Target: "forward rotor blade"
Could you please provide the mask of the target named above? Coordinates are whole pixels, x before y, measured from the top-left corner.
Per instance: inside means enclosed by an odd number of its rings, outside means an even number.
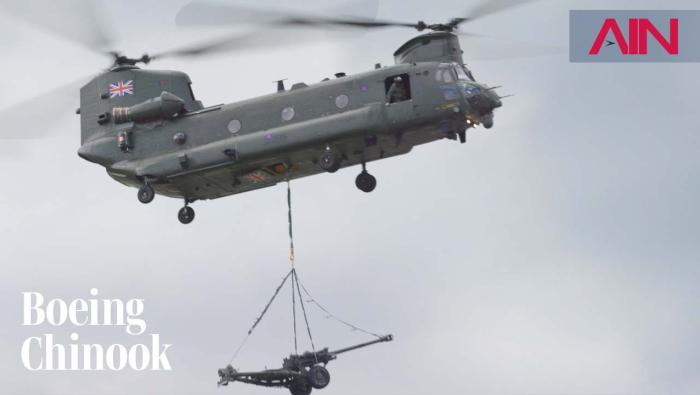
[[[152,59],[168,57],[188,57],[249,49],[278,47],[288,44],[311,43],[329,39],[328,35],[320,35],[311,29],[305,28],[323,24],[328,25],[329,18],[314,16],[303,16],[277,11],[252,9],[200,1],[191,3],[180,10],[175,18],[178,25],[195,26],[210,26],[214,25],[233,26],[239,24],[262,23],[268,25],[292,26],[296,28],[283,31],[266,29],[261,29],[246,33],[234,34],[170,50],[151,56]],[[328,12],[340,15],[357,15],[338,21],[349,26],[359,26],[378,25],[382,23],[374,20],[378,7],[378,0],[367,0],[360,2],[354,1]]]
[[[404,27],[416,29],[420,31],[426,28],[437,30],[451,30],[461,24],[467,22],[514,8],[537,0],[483,0],[463,17],[450,20],[447,24],[427,25],[421,22],[407,22],[380,20],[374,18],[352,17],[328,17],[286,13],[277,11],[259,10],[202,1],[196,1],[188,4],[179,11],[176,17],[176,25],[181,26],[233,26],[245,24],[291,25],[314,26],[343,26],[363,28]]]
[[[306,15],[295,13],[287,13],[276,11],[260,10],[200,1],[195,1],[184,6],[176,15],[176,25],[181,26],[235,26],[241,24],[292,25],[303,26],[342,26],[364,28],[378,28],[395,26],[417,28],[418,24],[382,20],[378,20],[374,18],[358,16],[328,17],[313,15]]]
[[[526,4],[540,0],[483,0],[478,4],[472,8],[465,19],[467,21],[471,21],[490,15],[498,13]]]
[[[327,26],[332,26],[332,25],[353,27],[372,28],[395,27],[400,27],[419,28],[419,25],[415,23],[409,23],[375,20],[367,20],[359,18],[350,18],[346,19],[336,18],[317,18],[313,19],[307,18],[290,18],[279,23],[289,25]]]
[[[549,56],[567,54],[566,48],[557,46],[513,41],[515,40],[497,38],[466,32],[459,32],[458,35],[463,36],[462,43],[463,54],[465,62],[486,60],[502,60],[507,59],[530,58],[542,56]]]
[[[111,36],[101,21],[100,15],[97,11],[97,3],[93,0],[39,0],[34,1],[14,0],[2,0],[0,4],[0,12],[6,12],[40,29],[57,35],[86,47],[94,51],[99,51],[109,47],[112,42]]]

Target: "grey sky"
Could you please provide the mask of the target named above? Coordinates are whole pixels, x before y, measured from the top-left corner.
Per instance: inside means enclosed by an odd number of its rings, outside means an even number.
[[[397,340],[344,356],[328,365],[333,379],[324,394],[385,393],[408,394],[439,393],[658,393],[695,394],[700,392],[699,225],[700,178],[697,64],[569,64],[567,52],[545,57],[499,61],[470,61],[470,42],[463,40],[464,54],[476,78],[514,94],[496,114],[494,129],[472,131],[465,146],[447,140],[417,148],[409,155],[370,164],[380,184],[371,195],[354,189],[355,168],[294,181],[295,229],[299,276],[308,289],[333,312],[370,330],[394,334]],[[53,138],[34,141],[1,141],[0,154],[2,273],[0,277],[0,392],[28,394],[215,393],[287,393],[236,384],[216,391],[216,369],[226,364],[240,340],[288,268],[284,185],[214,201],[196,203],[197,221],[182,227],[174,217],[182,202],[160,197],[146,207],[136,201],[136,192],[109,179],[102,168],[78,159],[79,127],[76,115],[54,116],[48,106],[36,112],[37,123],[53,129]],[[149,333],[157,333],[172,345],[173,372],[28,372],[20,362],[20,345],[26,337],[51,332],[64,343],[75,328],[21,327],[21,291],[38,290],[48,297],[85,298],[93,286],[105,297],[144,298]],[[302,46],[222,55],[203,60],[165,60],[149,67],[185,70],[192,78],[196,96],[210,106],[273,92],[275,79],[314,82],[339,71],[354,73],[370,69],[375,62],[391,64],[393,51],[414,34],[409,30],[391,29]],[[0,14],[2,68],[9,77],[0,81],[0,106],[9,105],[104,68],[109,60]],[[476,22],[463,29],[537,44],[566,47],[570,8],[697,8],[695,1],[544,1]],[[120,39],[119,48],[136,55],[168,48],[218,32],[177,31],[171,21],[183,2],[128,1],[101,5]],[[277,366],[292,349],[289,295],[284,293],[233,365],[251,369]],[[379,18],[442,21],[470,7],[468,1],[380,1]],[[311,318],[317,344],[338,347],[367,339],[327,320],[313,308]],[[142,341],[119,328],[77,328],[82,341],[108,344]],[[301,10],[330,9],[341,2],[292,2],[289,6]],[[77,103],[77,91],[64,94]]]

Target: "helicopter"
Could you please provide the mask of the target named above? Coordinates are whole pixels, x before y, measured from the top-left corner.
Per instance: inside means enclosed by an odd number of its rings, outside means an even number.
[[[184,203],[177,216],[182,225],[191,223],[196,215],[191,205],[196,201],[214,199],[271,186],[280,182],[361,165],[355,184],[360,191],[372,192],[378,181],[366,168],[370,162],[409,153],[415,146],[444,139],[457,140],[465,144],[467,130],[480,126],[489,129],[494,126],[494,111],[502,106],[502,98],[493,87],[476,80],[462,58],[458,27],[462,24],[521,4],[526,1],[484,1],[469,15],[438,24],[393,22],[359,17],[327,18],[246,10],[245,14],[264,17],[279,25],[324,28],[335,26],[372,29],[391,27],[413,28],[421,34],[408,40],[393,53],[394,64],[385,67],[378,63],[369,71],[348,75],[341,72],[312,84],[297,82],[287,89],[283,80],[277,81],[277,90],[267,95],[228,104],[205,106],[194,95],[191,78],[184,72],[144,69],[139,66],[167,56],[199,56],[230,44],[234,38],[133,58],[112,51],[113,65],[80,88],[80,106],[75,112],[80,116],[81,144],[77,154],[83,159],[104,167],[111,178],[127,186],[138,188],[137,199],[147,205],[158,195],[181,199]],[[181,9],[176,18],[177,25],[211,25],[227,23],[221,16],[240,14],[241,10],[229,5],[195,2]]]

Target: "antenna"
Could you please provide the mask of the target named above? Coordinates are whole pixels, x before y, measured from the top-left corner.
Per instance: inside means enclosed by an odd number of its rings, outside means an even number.
[[[283,92],[287,89],[285,89],[284,81],[288,79],[285,79],[287,78],[273,81],[273,83],[276,83],[277,85],[277,92]]]

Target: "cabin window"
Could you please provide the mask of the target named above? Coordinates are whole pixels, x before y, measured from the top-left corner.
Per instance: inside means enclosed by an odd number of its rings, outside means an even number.
[[[385,90],[387,103],[395,103],[410,100],[411,96],[410,82],[408,74],[402,74],[385,78]]]
[[[281,113],[281,117],[282,121],[290,121],[294,118],[295,114],[295,111],[293,107],[287,107],[283,109]]]
[[[337,108],[342,109],[346,107],[349,103],[349,98],[346,94],[341,94],[335,98],[335,104]]]
[[[234,134],[239,132],[241,129],[242,125],[240,121],[235,119],[229,122],[227,127],[229,132]]]

